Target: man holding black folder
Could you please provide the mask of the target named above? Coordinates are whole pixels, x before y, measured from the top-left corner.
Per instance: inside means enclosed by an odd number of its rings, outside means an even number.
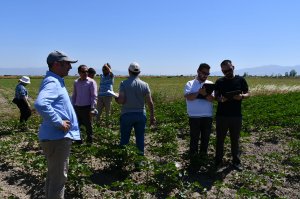
[[[229,131],[231,143],[232,162],[234,169],[241,170],[240,152],[239,145],[239,140],[242,123],[241,104],[242,100],[249,97],[248,85],[246,81],[243,77],[234,74],[234,67],[230,60],[224,60],[221,64],[221,69],[224,75],[224,77],[219,78],[215,84],[215,98],[218,102],[216,117],[216,152],[215,163],[217,168],[221,168],[224,154],[224,141],[228,130]]]
[[[190,136],[190,154],[193,158],[198,152],[199,139],[201,138],[200,150],[200,154],[206,156],[207,154],[209,139],[211,133],[212,123],[213,107],[212,102],[214,98],[212,95],[213,87],[214,83],[206,79],[209,75],[210,67],[207,63],[201,63],[197,71],[197,75],[195,79],[188,81],[185,87],[184,92],[184,96],[186,99],[187,108],[187,112],[189,116]]]

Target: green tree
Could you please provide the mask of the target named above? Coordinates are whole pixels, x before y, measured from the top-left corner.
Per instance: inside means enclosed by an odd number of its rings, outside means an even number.
[[[292,69],[289,74],[289,76],[294,77],[298,74],[297,73],[296,70]]]

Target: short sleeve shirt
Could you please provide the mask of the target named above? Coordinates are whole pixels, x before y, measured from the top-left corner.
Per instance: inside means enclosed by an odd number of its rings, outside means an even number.
[[[215,91],[219,95],[215,97],[219,97],[227,92],[236,90],[240,90],[243,93],[248,93],[248,85],[246,81],[243,77],[237,75],[233,77],[235,78],[230,79],[223,77],[217,80],[215,84],[216,84],[216,88]],[[219,116],[242,117],[241,108],[241,100],[234,100],[232,99],[222,103],[218,102],[217,112],[216,115]]]
[[[20,82],[16,87],[15,92],[15,96],[17,99],[21,99],[25,96],[26,97],[28,96],[28,92],[24,85],[23,86]]]
[[[133,77],[131,76],[126,80],[122,81],[120,84],[120,92],[124,92],[125,96],[125,104],[123,104],[121,114],[123,114],[129,112],[145,112],[145,97],[146,95],[151,93],[150,90],[149,85],[145,82],[141,80],[137,77]]]

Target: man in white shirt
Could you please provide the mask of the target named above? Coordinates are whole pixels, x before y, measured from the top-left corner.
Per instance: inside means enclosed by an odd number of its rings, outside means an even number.
[[[208,88],[205,88],[204,84],[212,84],[214,83],[206,79],[209,75],[210,67],[207,63],[201,63],[197,71],[197,75],[195,79],[187,82],[184,91],[184,96],[186,99],[187,108],[187,112],[189,117],[190,135],[190,155],[193,156],[198,154],[198,150],[199,140],[201,140],[200,149],[200,154],[206,156],[207,154],[209,139],[211,132],[212,124],[213,106],[212,102],[214,98]]]

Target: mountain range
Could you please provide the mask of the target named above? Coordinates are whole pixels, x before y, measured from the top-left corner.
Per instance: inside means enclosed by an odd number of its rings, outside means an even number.
[[[290,66],[269,65],[265,66],[255,67],[249,68],[245,68],[239,69],[237,66],[234,74],[243,75],[246,73],[248,74],[246,75],[257,76],[277,76],[281,75],[284,76],[286,72],[289,73],[290,73],[291,70],[295,70],[297,73],[297,75],[300,75],[300,65]],[[211,75],[214,76],[221,76],[223,75],[221,71],[221,70],[219,71],[211,72]]]
[[[240,70],[238,66],[235,70],[235,74],[242,75],[246,73],[249,75],[256,76],[276,76],[280,75],[284,76],[286,72],[290,73],[291,70],[295,70],[297,73],[297,75],[300,75],[300,65],[290,66],[268,65],[266,66],[255,67],[247,68],[241,68]],[[39,67],[33,68],[0,68],[0,75],[30,75],[28,76],[44,75],[47,69],[44,67]],[[218,71],[211,71],[211,76],[221,76],[223,75],[221,71],[222,70]],[[129,73],[126,71],[118,71],[114,70],[114,74],[117,75],[126,75]],[[69,73],[69,75],[76,75],[77,73],[77,69],[73,68]],[[184,74],[182,75],[186,75],[188,74]]]

